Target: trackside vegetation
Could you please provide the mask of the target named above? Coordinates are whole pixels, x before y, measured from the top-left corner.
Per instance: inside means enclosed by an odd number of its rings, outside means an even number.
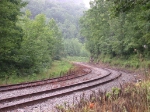
[[[132,61],[127,64],[124,65],[129,66],[135,66],[139,67],[141,62],[149,62],[145,64],[147,65],[145,66],[150,67],[150,15],[150,1],[148,0],[131,0],[133,1],[127,0],[95,0],[90,2],[90,4],[91,8],[85,12],[83,16],[80,20],[81,28],[81,35],[87,39],[86,47],[89,51],[92,59],[98,62],[99,61],[103,61],[104,59],[110,62],[114,60],[119,60],[117,59],[123,60],[125,64],[127,60],[128,61]],[[121,62],[117,64],[124,64]]]
[[[50,69],[45,69],[47,70],[41,73],[37,74],[35,74],[35,73],[31,75],[25,76],[19,76],[13,75],[9,77],[10,78],[4,80],[0,79],[0,85],[11,84],[16,84],[25,82],[29,82],[34,81],[47,79],[52,78],[59,77],[59,76],[64,74],[69,71],[69,70],[74,68],[74,66],[69,62],[62,60],[55,60],[55,62],[54,60]]]
[[[90,96],[90,98],[86,98],[84,94],[82,96],[81,94],[80,100],[77,100],[73,102],[78,102],[73,105],[69,105],[67,102],[62,105],[57,105],[56,108],[59,112],[149,112],[150,110],[150,84],[149,80],[144,82],[135,84],[129,84],[121,88],[122,89],[116,88],[111,88],[113,89],[109,92],[101,92],[95,93],[93,90],[93,92]]]
[[[56,77],[60,71],[65,71],[70,68],[71,65],[67,62],[63,66],[64,60],[60,61],[63,57],[72,56],[81,56],[86,57],[90,55],[85,48],[85,43],[84,45],[85,40],[80,36],[79,31],[80,30],[78,22],[85,9],[84,5],[80,1],[77,3],[72,0],[66,1],[65,5],[62,1],[48,0],[17,0],[13,1],[9,0],[0,0],[0,13],[1,17],[0,22],[0,76],[1,84],[7,83],[11,84],[16,82],[16,83],[36,80],[36,79],[40,79],[47,78],[43,75],[49,70],[48,78],[50,74]],[[55,67],[57,68],[55,72],[54,71]],[[55,64],[58,66],[56,67]]]

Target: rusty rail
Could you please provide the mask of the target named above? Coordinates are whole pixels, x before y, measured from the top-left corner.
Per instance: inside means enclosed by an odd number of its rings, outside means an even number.
[[[2,92],[14,90],[24,89],[25,88],[38,86],[43,85],[49,84],[51,83],[63,81],[77,78],[84,76],[92,72],[92,70],[90,68],[84,67],[84,69],[81,69],[84,71],[76,71],[78,72],[77,73],[73,71],[70,71],[66,74],[68,75],[61,76],[56,78],[52,78],[44,80],[37,81],[25,83],[16,84],[10,85],[0,86],[0,92]],[[79,72],[81,72],[81,75],[77,75],[78,73]],[[86,71],[84,70],[85,68],[86,70]]]
[[[120,77],[121,77],[122,74],[118,73],[120,74],[118,74],[114,77],[110,79],[108,79],[105,81],[103,81],[97,84],[88,86],[89,87],[82,87],[78,89],[74,90],[70,90],[70,91],[58,94],[53,95],[46,97],[38,99],[38,98],[34,100],[30,101],[26,101],[22,103],[12,105],[8,106],[0,107],[0,111],[5,111],[10,109],[14,109],[14,108],[26,105],[31,105],[31,104],[43,101],[49,99],[56,97],[58,97],[71,94],[71,93],[81,91],[90,89],[104,84],[108,83],[117,79]],[[58,91],[64,90],[70,88],[78,86],[85,85],[85,84],[100,80],[101,80],[108,77],[108,76],[112,74],[110,73],[106,75],[99,78],[86,81],[71,85],[62,87],[49,90],[45,91],[43,91],[36,93],[29,94],[21,96],[14,97],[6,99],[4,99],[0,100],[0,104],[2,104],[6,102],[6,101],[9,102],[16,100],[28,98],[34,96],[36,96],[44,94],[53,92]]]

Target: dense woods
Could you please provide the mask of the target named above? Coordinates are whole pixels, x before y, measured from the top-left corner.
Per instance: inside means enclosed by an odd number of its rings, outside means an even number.
[[[1,0],[0,3],[0,61],[0,77],[1,79],[5,78],[6,79],[12,76],[26,76],[41,73],[45,71],[50,68],[54,60],[59,60],[63,57],[68,55],[72,56],[76,55],[77,56],[82,55],[87,56],[87,52],[84,47],[84,39],[80,36],[79,31],[80,30],[79,25],[79,19],[82,15],[84,10],[86,9],[82,3],[83,2],[74,2],[71,0],[67,0],[63,2],[58,0],[16,0],[12,1],[10,0],[4,1],[6,0]],[[70,46],[67,44],[71,42]]]
[[[58,25],[62,32],[64,38],[80,38],[80,34],[79,33],[80,29],[79,28],[79,18],[83,15],[83,11],[87,10],[86,9],[84,5],[82,0],[76,0],[78,1],[70,0],[37,0],[23,0],[28,2],[28,4],[25,8],[25,9],[29,9],[32,13],[31,19],[32,18],[34,18],[37,14],[41,13],[45,14],[47,18],[53,18],[58,24]]]
[[[30,10],[32,14],[29,18],[33,18],[40,13],[44,14],[46,17],[48,21],[49,18],[53,18],[57,24],[59,29],[60,30],[62,34],[62,38],[64,47],[64,52],[63,52],[65,56],[69,55],[70,56],[88,56],[88,52],[86,50],[84,46],[85,40],[80,34],[80,30],[79,21],[80,17],[83,15],[83,11],[87,10],[87,9],[84,5],[82,0],[76,0],[78,1],[71,0],[67,0],[63,1],[59,0],[33,0],[31,1],[27,0],[23,0],[28,2],[28,5],[22,10]]]
[[[90,4],[91,8],[89,10],[85,12],[83,17],[80,20],[82,31],[81,29],[82,36],[86,37],[87,41],[87,45],[86,46],[89,51],[90,51],[91,55],[91,57],[98,60],[102,60],[103,58],[107,56],[111,59],[115,58],[116,59],[124,59],[128,60],[129,59],[134,60],[139,58],[142,59],[150,59],[150,1],[148,0],[118,0],[95,0],[90,2]]]
[[[20,67],[19,64],[19,50],[21,46],[21,44],[23,37],[23,32],[21,28],[17,25],[16,24],[19,19],[18,18],[19,15],[21,15],[20,10],[25,4],[26,3],[21,2],[21,0],[12,1],[10,0],[4,1],[6,0],[1,0],[0,3],[0,38],[0,76],[2,77],[6,76],[6,78],[8,74],[14,74],[15,71],[16,73],[16,69],[14,68]]]

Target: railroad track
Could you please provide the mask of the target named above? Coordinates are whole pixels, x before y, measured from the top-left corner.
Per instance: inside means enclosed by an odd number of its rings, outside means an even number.
[[[12,90],[18,90],[20,89],[32,87],[44,85],[57,82],[68,80],[78,78],[86,75],[90,73],[91,73],[91,69],[87,67],[82,66],[81,65],[79,69],[75,71],[71,71],[71,70],[65,74],[68,74],[66,75],[55,78],[48,79],[44,80],[37,81],[25,83],[16,84],[10,85],[0,86],[0,92],[4,92]]]
[[[103,85],[108,84],[112,82],[118,83],[118,80],[116,79],[123,79],[123,77],[122,73],[117,71],[115,72],[112,71],[114,70],[107,69],[103,69],[99,70],[98,68],[94,68],[91,66],[87,65],[86,67],[90,69],[85,71],[88,71],[88,73],[80,75],[76,77],[68,78],[62,78],[65,80],[61,80],[58,78],[49,80],[51,81],[49,82],[45,82],[43,83],[49,84],[53,81],[63,83],[69,80],[69,81],[72,80],[72,81],[79,78],[83,78],[84,80],[81,80],[80,82],[76,81],[76,82],[68,85],[64,85],[54,88],[43,90],[37,91],[39,92],[34,92],[21,95],[16,95],[8,97],[2,98],[1,96],[0,101],[0,112],[6,112],[11,110],[15,110],[19,108],[23,108],[27,106],[29,106],[43,102],[47,101],[49,99],[58,98],[58,97],[60,98],[67,95],[71,95],[73,93],[89,90]],[[15,91],[15,88],[6,90],[6,89],[2,88],[0,93],[7,93],[13,91]],[[27,84],[26,86],[22,88],[27,89],[32,86]],[[95,74],[97,73],[97,77],[91,78],[90,76]],[[19,92],[21,89],[21,85],[19,85],[17,91]],[[37,85],[36,86],[32,85],[33,88],[37,86],[39,84],[40,87],[41,85],[42,84],[36,83]],[[82,77],[90,77],[90,78],[85,80],[85,78]],[[97,72],[96,72],[93,71],[97,70]],[[35,84],[35,83],[31,82],[33,83],[31,84]],[[103,73],[104,72],[106,73]]]
[[[21,106],[31,105],[35,103],[40,102],[45,100],[54,98],[55,97],[63,97],[61,96],[72,94],[72,93],[81,91],[86,90],[102,85],[106,84],[115,80],[121,77],[121,73],[118,72],[118,74],[113,74],[107,70],[106,70],[108,73],[97,78],[98,77],[88,80],[73,84],[60,87],[53,89],[37,92],[29,94],[21,95],[13,97],[6,98],[2,99],[0,99],[0,111],[3,112],[17,108]]]

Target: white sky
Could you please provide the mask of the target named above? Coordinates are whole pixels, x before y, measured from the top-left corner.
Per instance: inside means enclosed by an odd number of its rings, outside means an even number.
[[[86,7],[90,8],[89,2],[92,0],[83,0],[86,6]]]

